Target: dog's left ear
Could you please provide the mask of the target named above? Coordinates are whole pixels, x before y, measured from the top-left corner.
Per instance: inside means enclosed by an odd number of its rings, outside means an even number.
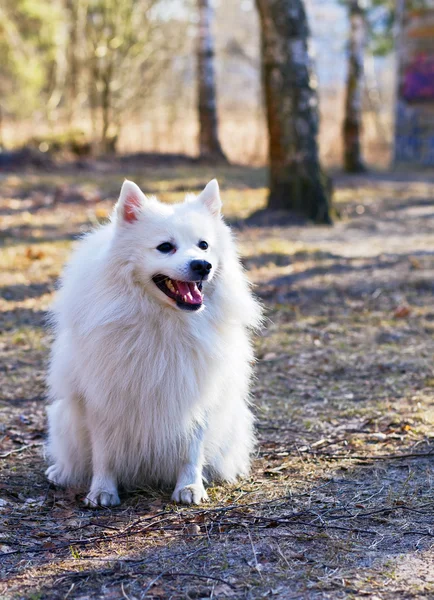
[[[219,217],[221,213],[222,204],[220,196],[219,186],[217,180],[213,179],[208,183],[204,189],[197,198],[197,200],[203,203],[214,216]]]
[[[146,197],[140,189],[133,181],[125,180],[122,186],[119,199],[116,205],[116,210],[118,218],[129,223],[133,223],[137,220],[140,211],[146,201]]]

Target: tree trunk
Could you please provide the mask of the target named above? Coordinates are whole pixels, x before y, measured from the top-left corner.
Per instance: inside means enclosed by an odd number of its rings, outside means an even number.
[[[198,80],[198,110],[200,131],[199,132],[199,153],[201,158],[223,161],[227,160],[222,150],[218,137],[218,125],[216,99],[216,92],[214,68],[214,56],[213,39],[211,30],[212,16],[211,0],[197,0],[199,19],[197,54]]]
[[[95,56],[93,56],[90,61],[89,69],[88,88],[89,107],[92,127],[92,152],[94,155],[98,148],[99,135],[98,130],[98,91],[96,86],[99,79],[99,70],[97,60]]]
[[[309,31],[303,0],[256,0],[261,26],[262,50],[262,66],[269,137],[270,185],[268,208],[295,212],[320,223],[331,223],[329,209],[331,192],[328,178],[320,167],[317,139],[319,122],[316,82],[311,69],[311,62],[308,49]]]
[[[108,134],[111,123],[111,81],[110,70],[107,69],[102,78],[101,103],[102,121],[101,142],[101,146],[104,153],[110,153],[109,142],[109,138]]]
[[[343,127],[344,169],[348,172],[362,172],[366,170],[362,159],[360,138],[362,115],[362,95],[364,64],[365,36],[365,17],[361,0],[349,0],[350,36],[349,42],[348,69],[345,108],[345,117]]]
[[[65,7],[68,14],[69,36],[66,52],[66,57],[68,69],[67,74],[67,79],[65,88],[67,119],[69,127],[73,125],[76,113],[78,91],[79,71],[78,50],[79,28],[79,3],[75,0],[66,0]]]

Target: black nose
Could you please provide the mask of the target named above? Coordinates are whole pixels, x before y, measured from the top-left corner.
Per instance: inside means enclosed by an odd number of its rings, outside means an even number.
[[[195,274],[193,275],[198,275],[202,278],[208,276],[212,268],[212,265],[208,262],[204,260],[193,260],[190,264],[191,271]]]

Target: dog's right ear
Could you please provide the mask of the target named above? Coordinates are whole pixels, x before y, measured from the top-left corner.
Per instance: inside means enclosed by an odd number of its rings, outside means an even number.
[[[146,200],[146,197],[140,189],[133,181],[125,180],[122,186],[119,199],[116,205],[116,211],[119,220],[131,223],[135,222],[138,218],[140,212]]]
[[[208,183],[204,189],[196,199],[206,206],[213,216],[219,217],[221,212],[222,204],[220,196],[219,186],[217,180],[213,179]]]

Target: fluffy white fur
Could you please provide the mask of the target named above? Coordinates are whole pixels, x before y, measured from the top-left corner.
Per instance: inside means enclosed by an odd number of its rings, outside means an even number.
[[[49,428],[48,455],[53,464],[46,470],[47,477],[59,486],[91,485],[85,501],[90,506],[119,504],[118,485],[131,490],[145,484],[174,488],[172,500],[185,503],[199,503],[207,498],[203,479],[233,481],[247,472],[254,443],[252,416],[248,406],[249,384],[253,356],[248,333],[260,323],[260,309],[253,297],[239,261],[230,231],[221,218],[218,183],[214,179],[198,197],[188,196],[183,204],[167,205],[146,197],[134,183],[125,181],[110,223],[89,234],[81,241],[66,268],[52,313],[55,330],[48,380],[51,403],[48,409]],[[191,259],[205,259],[213,265],[209,280],[204,282],[204,307],[196,312],[183,311],[155,285],[151,277],[159,273],[178,280],[187,280]],[[156,246],[167,241],[175,242],[177,251],[168,255],[158,251]],[[206,240],[210,247],[205,251],[196,246],[200,240]]]

